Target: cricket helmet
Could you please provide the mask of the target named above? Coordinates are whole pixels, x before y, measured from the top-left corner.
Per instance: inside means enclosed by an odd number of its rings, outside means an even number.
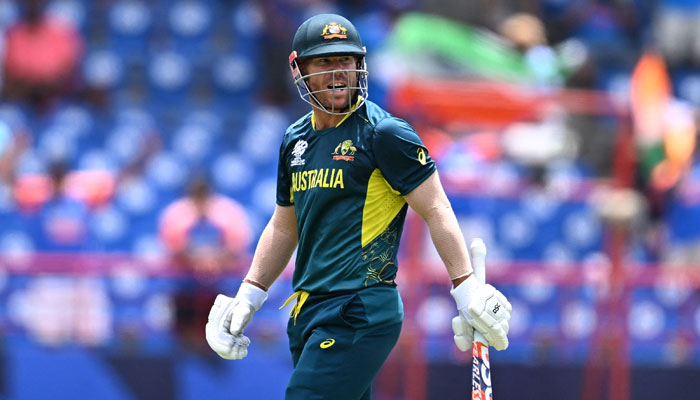
[[[326,89],[311,91],[307,84],[306,79],[313,75],[305,75],[301,69],[299,61],[313,58],[349,55],[355,56],[357,60],[356,69],[342,71],[357,73],[357,86],[348,86],[351,105],[356,103],[358,108],[367,98],[367,79],[368,73],[365,60],[366,50],[362,43],[361,37],[352,23],[342,16],[335,14],[319,14],[308,19],[300,25],[294,37],[292,45],[292,51],[289,57],[289,64],[293,79],[302,99],[314,107],[331,114],[343,115],[352,112],[352,106],[346,111],[337,110],[333,108],[328,109],[320,103],[315,96],[319,93],[336,89]],[[338,69],[314,74],[333,74],[334,79]]]

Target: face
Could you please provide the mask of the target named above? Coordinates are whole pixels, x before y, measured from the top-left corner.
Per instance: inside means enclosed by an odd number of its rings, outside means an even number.
[[[358,73],[347,71],[357,69],[357,59],[353,56],[347,55],[345,56],[334,56],[314,58],[304,61],[303,66],[304,74],[309,75],[319,73],[321,74],[308,77],[306,81],[310,90],[326,110],[345,111],[350,107],[355,89],[358,85]],[[324,73],[324,72],[336,71],[333,73]]]

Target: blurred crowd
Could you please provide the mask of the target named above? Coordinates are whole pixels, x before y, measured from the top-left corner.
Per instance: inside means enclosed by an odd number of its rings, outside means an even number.
[[[295,27],[308,16],[325,11],[346,15],[357,27],[368,50],[371,99],[416,125],[437,163],[455,206],[468,237],[481,236],[492,244],[493,259],[573,263],[599,258],[603,252],[606,226],[625,226],[629,234],[628,257],[637,263],[697,264],[700,246],[700,165],[696,143],[700,118],[700,0],[491,0],[487,1],[383,0],[326,1],[308,0],[154,0],[0,0],[2,96],[0,103],[0,253],[9,256],[66,253],[123,253],[160,259],[171,268],[194,276],[198,285],[175,296],[177,325],[197,340],[201,332],[186,329],[202,326],[218,275],[240,274],[274,205],[277,152],[285,127],[307,109],[297,98],[285,65]],[[451,97],[444,82],[459,82],[469,95]],[[429,103],[436,93],[445,104],[433,113]],[[439,114],[456,106],[454,114]]]

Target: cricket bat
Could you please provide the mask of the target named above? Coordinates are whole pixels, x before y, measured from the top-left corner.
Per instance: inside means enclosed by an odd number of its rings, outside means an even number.
[[[490,363],[489,354],[489,345],[484,336],[475,330],[472,348],[472,357],[473,361],[472,368],[472,400],[493,400],[491,381]],[[485,264],[486,248],[482,239],[473,239],[470,245],[471,256],[475,278],[482,284],[485,284]]]

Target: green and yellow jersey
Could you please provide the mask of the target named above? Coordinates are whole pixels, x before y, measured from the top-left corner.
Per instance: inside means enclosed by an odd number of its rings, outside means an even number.
[[[402,196],[408,194],[433,173],[435,166],[420,138],[408,123],[393,116],[368,100],[335,127],[316,131],[311,112],[287,128],[280,151],[277,185],[277,204],[284,206],[295,206],[299,241],[293,280],[293,290],[321,293],[360,289],[381,283],[395,286],[394,280],[397,272],[397,252],[408,206]]]

